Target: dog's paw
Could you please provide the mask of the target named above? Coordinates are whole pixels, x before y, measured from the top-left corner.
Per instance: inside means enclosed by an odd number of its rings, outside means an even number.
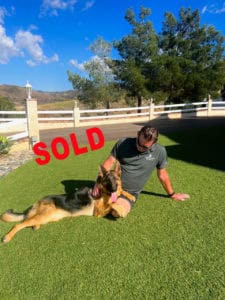
[[[2,237],[1,241],[2,239],[2,243],[6,244],[7,243],[11,240],[7,238],[7,234],[6,236]]]
[[[40,227],[40,225],[36,225],[31,228],[35,231],[39,229]]]

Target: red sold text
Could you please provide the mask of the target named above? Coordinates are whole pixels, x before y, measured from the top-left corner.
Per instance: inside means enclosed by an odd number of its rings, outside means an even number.
[[[73,154],[77,155],[83,154],[88,152],[88,148],[86,146],[82,147],[79,147],[75,133],[69,134],[70,142],[72,147],[70,148],[70,145],[65,138],[61,137],[57,137],[52,140],[51,145],[51,151],[53,156],[59,160],[63,160],[67,158],[70,153],[70,149],[75,153]],[[95,127],[86,130],[86,134],[88,139],[91,151],[98,150],[104,146],[104,136],[102,131],[99,128]],[[47,149],[47,145],[43,142],[37,142],[33,147],[33,152],[38,156],[42,156],[35,159],[36,163],[40,165],[45,165],[49,163],[51,159],[51,155]],[[95,137],[98,137],[96,142]]]

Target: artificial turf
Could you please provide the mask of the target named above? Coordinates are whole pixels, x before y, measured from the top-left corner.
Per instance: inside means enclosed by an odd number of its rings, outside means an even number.
[[[168,169],[174,188],[177,192],[185,192],[191,195],[190,201],[176,202],[167,198],[154,172],[151,178],[147,183],[134,208],[127,218],[123,219],[84,217],[65,219],[59,222],[45,225],[35,232],[28,228],[18,233],[10,243],[0,246],[0,299],[225,299],[225,191],[224,187],[225,177],[225,164],[224,160],[225,146],[225,126],[171,133],[167,136],[161,136],[159,142],[167,147],[169,158],[169,165]],[[10,208],[22,211],[40,198],[49,194],[64,193],[66,189],[87,185],[91,186],[96,178],[99,164],[106,158],[114,142],[105,143],[104,148],[78,156],[71,155],[63,161],[52,159],[48,165],[40,166],[32,161],[15,170],[6,177],[0,180],[0,213]],[[0,232],[2,236],[10,229],[12,225],[0,222]]]

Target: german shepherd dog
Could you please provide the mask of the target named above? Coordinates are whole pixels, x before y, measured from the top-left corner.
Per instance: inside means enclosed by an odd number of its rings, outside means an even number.
[[[51,222],[55,222],[67,217],[92,216],[103,217],[110,213],[113,204],[115,205],[112,200],[112,195],[119,195],[121,187],[119,170],[113,169],[115,170],[108,171],[102,166],[100,166],[100,171],[96,183],[100,193],[97,199],[93,198],[92,193],[92,189],[87,187],[76,191],[71,195],[66,194],[60,195],[50,195],[43,198],[22,213],[16,213],[12,210],[8,210],[0,216],[0,220],[7,222],[20,222],[13,227],[2,239],[3,243],[9,242],[17,232],[27,227],[31,227],[36,230],[40,228],[41,225]]]

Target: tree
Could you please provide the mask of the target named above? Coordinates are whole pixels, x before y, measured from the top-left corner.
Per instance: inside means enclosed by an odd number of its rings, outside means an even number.
[[[174,102],[201,100],[209,94],[214,94],[220,90],[225,83],[224,72],[224,44],[225,38],[212,26],[200,25],[200,15],[198,10],[194,10],[181,8],[179,12],[179,19],[176,19],[173,14],[166,12],[163,24],[162,32],[159,37],[159,45],[162,55],[157,61],[158,66],[161,71],[160,76],[164,72],[169,76],[170,80],[159,83],[158,88],[162,88],[168,95],[168,100]],[[171,69],[171,62],[178,67]],[[175,84],[178,79],[179,83]],[[153,68],[153,65],[148,68]]]
[[[0,111],[10,111],[15,110],[15,104],[12,102],[7,98],[2,96],[0,96]]]
[[[140,11],[137,17],[132,8],[126,11],[125,18],[131,27],[131,33],[124,37],[119,41],[114,41],[113,46],[118,51],[120,59],[109,60],[109,54],[111,50],[111,45],[99,37],[91,46],[91,50],[95,55],[95,59],[85,64],[84,66],[88,74],[87,79],[79,76],[68,71],[69,79],[81,98],[90,99],[95,103],[98,101],[104,102],[108,108],[112,101],[118,85],[119,85],[127,91],[128,95],[136,98],[138,107],[142,106],[142,98],[156,95],[161,100],[177,103],[177,102],[200,101],[208,95],[217,96],[223,91],[224,96],[225,76],[225,60],[224,56],[225,44],[225,37],[212,26],[200,25],[200,14],[198,10],[193,10],[190,8],[181,8],[177,19],[170,11],[165,13],[161,34],[156,35],[152,24],[149,20],[152,11],[148,8],[140,7]]]
[[[114,44],[115,49],[117,49],[122,60],[113,60],[113,69],[117,79],[121,84],[127,90],[130,95],[136,97],[138,102],[138,106],[142,106],[142,98],[147,96],[148,94],[147,84],[148,80],[146,72],[146,64],[150,59],[157,54],[158,50],[157,41],[157,37],[154,31],[152,24],[148,19],[151,13],[151,10],[147,8],[141,7],[138,15],[139,19],[137,20],[134,12],[131,8],[126,11],[125,18],[132,27],[132,31],[128,36],[123,37],[121,41],[115,41]]]
[[[112,70],[109,66],[111,48],[111,44],[105,41],[102,37],[98,37],[90,47],[91,51],[95,54],[94,58],[88,62],[84,64],[84,68],[88,75],[88,77],[86,78],[68,71],[68,77],[72,84],[76,92],[79,99],[88,101],[94,108],[97,103],[102,103],[107,107],[105,108],[110,108],[110,104],[118,98],[120,94],[118,86],[114,83],[114,76]]]

